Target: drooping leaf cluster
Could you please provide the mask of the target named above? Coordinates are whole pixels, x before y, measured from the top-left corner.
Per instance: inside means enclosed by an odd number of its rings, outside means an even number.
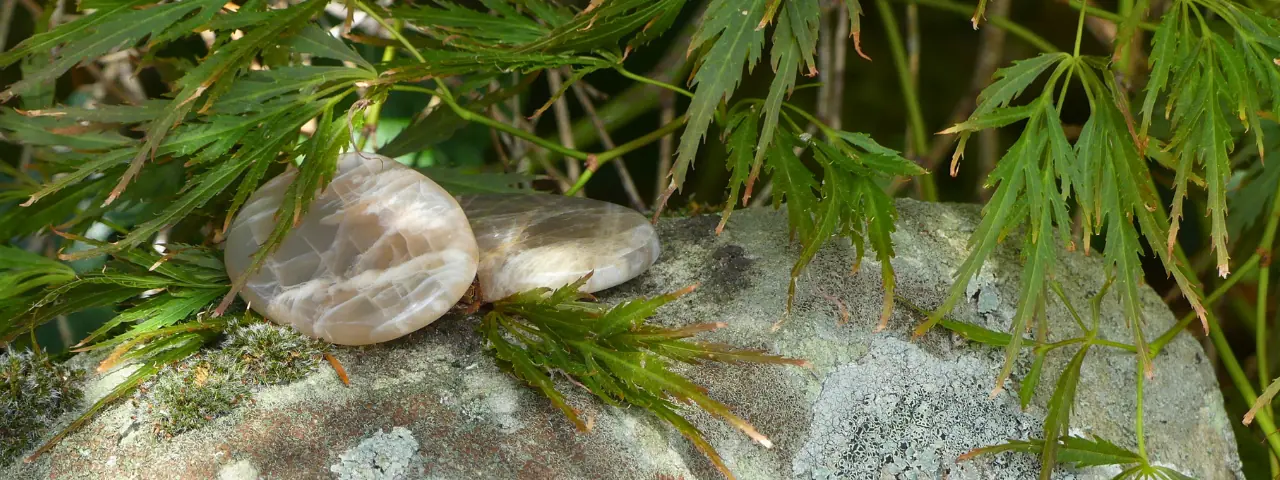
[[[671,369],[673,361],[697,365],[708,361],[766,363],[807,366],[809,362],[771,355],[757,351],[736,349],[727,345],[687,340],[696,334],[723,327],[721,323],[700,324],[677,328],[660,327],[645,322],[662,306],[692,291],[693,287],[662,296],[631,300],[612,306],[585,301],[590,296],[579,292],[589,275],[557,290],[540,289],[519,293],[495,303],[492,311],[486,314],[480,327],[487,344],[504,368],[542,392],[582,431],[589,428],[557,387],[556,374],[563,374],[609,405],[641,407],[671,425],[705,454],[726,477],[734,478],[723,461],[699,430],[680,413],[678,403],[692,404],[730,423],[764,446],[771,447],[771,442],[726,406],[708,395],[702,387]]]
[[[1024,332],[1042,312],[1048,281],[1055,275],[1057,248],[1076,249],[1078,241],[1088,253],[1096,235],[1103,237],[1106,263],[1114,270],[1123,305],[1144,370],[1151,372],[1143,326],[1141,297],[1143,243],[1164,248],[1152,248],[1193,309],[1205,320],[1198,280],[1174,246],[1188,180],[1200,180],[1208,192],[1207,208],[1221,274],[1227,271],[1225,199],[1230,168],[1227,156],[1236,140],[1228,122],[1237,120],[1261,142],[1262,130],[1258,116],[1263,104],[1280,105],[1280,83],[1274,68],[1258,69],[1260,59],[1280,56],[1275,34],[1280,31],[1280,23],[1224,2],[1179,1],[1166,13],[1153,39],[1152,69],[1140,126],[1129,111],[1129,94],[1115,80],[1115,66],[1106,58],[1048,52],[1000,70],[978,98],[980,104],[969,119],[942,132],[960,134],[952,169],[954,174],[969,133],[1023,122],[1022,132],[985,182],[995,189],[977,231],[970,237],[971,253],[959,270],[947,300],[916,332],[923,333],[954,307],[988,256],[1010,231],[1025,229],[1021,249],[1025,261],[1019,303],[1011,330],[1014,334],[996,389],[1009,376]],[[1073,81],[1082,86],[1092,112],[1072,144],[1059,118],[1060,108]],[[1177,170],[1171,222],[1165,215],[1146,158]],[[1237,31],[1234,45],[1206,28],[1191,32],[1191,18],[1200,19],[1200,8],[1220,9]],[[1153,107],[1163,97],[1172,130],[1167,140],[1147,136]],[[1049,71],[1044,89],[1032,99],[1014,106],[1028,86]],[[1167,90],[1170,76],[1186,88]],[[1078,239],[1072,237],[1071,226],[1078,225],[1082,234]],[[1168,91],[1176,93],[1165,98],[1159,94]],[[1223,115],[1231,111],[1238,119]]]
[[[118,308],[113,317],[81,341],[73,351],[109,350],[108,354],[98,367],[100,373],[124,362],[136,362],[139,366],[125,380],[91,406],[69,426],[37,449],[33,456],[41,454],[67,434],[82,425],[103,408],[127,395],[141,383],[154,375],[164,366],[185,358],[219,335],[228,323],[227,318],[212,318],[209,314],[213,304],[227,292],[229,283],[219,258],[206,248],[171,243],[164,254],[152,250],[134,249],[121,250],[98,271],[84,272],[51,286],[32,303],[25,303],[21,297],[0,303],[7,316],[0,334],[0,342],[7,343],[19,340],[20,335],[53,318],[93,308]],[[104,243],[84,237],[62,233],[66,239],[93,248],[105,248]]]
[[[791,233],[801,244],[802,250],[792,270],[788,302],[789,311],[800,275],[822,246],[834,235],[848,237],[853,243],[859,263],[869,242],[880,264],[885,293],[879,327],[884,328],[893,310],[895,278],[890,260],[894,255],[891,235],[895,228],[897,213],[893,200],[885,191],[883,183],[897,176],[912,176],[924,173],[922,168],[864,134],[830,129],[799,109],[780,103],[820,127],[822,138],[811,136],[786,112],[781,112],[771,121],[785,120],[779,128],[769,128],[770,118],[766,112],[764,129],[758,129],[760,121],[758,109],[772,100],[766,99],[763,103],[745,99],[728,112],[725,128],[726,145],[730,155],[725,166],[730,170],[729,199],[717,230],[723,229],[744,186],[749,190],[753,180],[751,176],[763,164],[775,187],[773,197],[775,208],[786,205]],[[802,152],[808,152],[820,171],[817,175],[802,160]],[[743,193],[744,205],[749,194]],[[771,138],[761,138],[767,131]]]
[[[659,206],[665,203],[665,199],[684,185],[685,176],[714,119],[725,129],[728,120],[722,113],[722,104],[732,97],[746,71],[754,70],[761,57],[765,41],[765,26],[775,24],[769,56],[774,75],[765,103],[757,114],[763,118],[745,196],[749,198],[755,179],[759,174],[763,159],[767,154],[780,118],[783,102],[796,85],[796,75],[802,73],[811,77],[818,73],[814,57],[822,8],[819,0],[711,0],[689,46],[689,53],[704,49],[696,64],[696,70],[690,82],[696,88],[687,111],[689,117],[688,124],[680,140],[671,174],[671,182]],[[861,9],[858,0],[844,0],[851,23],[850,35],[859,39]]]

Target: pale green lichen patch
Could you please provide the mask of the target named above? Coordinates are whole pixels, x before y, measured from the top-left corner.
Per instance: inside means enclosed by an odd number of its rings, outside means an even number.
[[[10,461],[31,447],[46,434],[49,428],[61,414],[78,407],[84,395],[78,384],[84,375],[84,371],[52,360],[42,354],[29,351],[0,353],[0,464]]]
[[[261,321],[234,323],[227,329],[224,340],[218,347],[207,349],[181,363],[167,369],[138,391],[136,402],[151,415],[155,432],[164,436],[171,436],[200,427],[212,420],[232,412],[236,406],[251,400],[254,388],[296,381],[315,371],[319,365],[326,347],[323,343],[300,334],[288,328]]]

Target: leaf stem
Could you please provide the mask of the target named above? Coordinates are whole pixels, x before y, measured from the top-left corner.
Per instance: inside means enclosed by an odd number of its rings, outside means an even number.
[[[1246,262],[1239,267],[1202,302],[1205,308],[1209,307],[1220,298],[1241,279],[1252,272],[1260,263],[1260,254],[1254,253]],[[1177,323],[1149,344],[1153,356],[1157,355],[1164,346],[1198,318],[1195,312],[1189,312]]]
[[[612,68],[620,74],[627,78],[643,83],[655,86],[681,94],[689,98],[693,98],[693,93],[680,87],[664,82],[633,73],[623,68],[619,63]]]
[[[911,136],[908,140],[911,144],[912,148],[918,155],[928,151],[929,147],[922,112],[916,90],[913,86],[908,66],[907,57],[901,36],[898,30],[898,22],[887,0],[877,0],[877,4],[886,33],[887,38],[892,54],[900,85],[908,112],[908,117],[911,127]],[[922,199],[926,201],[937,201],[937,194],[933,176],[931,172],[920,176],[916,179],[920,182]]]
[[[564,193],[570,197],[581,190],[601,166],[632,151],[654,142],[682,127],[687,122],[688,114],[681,116],[661,127],[640,137],[599,154],[587,155],[590,163],[590,158],[594,158],[594,164],[589,163],[587,170],[583,172],[574,185]]]
[[[1123,23],[1126,19],[1123,15],[1094,7],[1087,15],[1111,21],[1117,24]],[[1073,8],[1082,11],[1089,6],[1082,0],[1067,0],[1067,3]],[[1144,21],[1138,23],[1139,27],[1145,30],[1154,31],[1158,28],[1158,24]]]
[[[354,2],[359,9],[367,14],[372,18],[381,26],[388,31],[389,34],[403,45],[408,52],[417,60],[422,63],[427,62],[424,56],[418,51],[416,47],[409,42],[407,38],[403,36],[399,29],[390,24],[380,15],[376,11],[361,0],[354,0]]]
[[[1277,227],[1280,223],[1280,183],[1277,183],[1270,214],[1263,235],[1255,254],[1261,261],[1258,277],[1258,297],[1255,304],[1256,320],[1256,348],[1259,388],[1265,389],[1271,377],[1267,349],[1269,339],[1266,334],[1268,321],[1267,312],[1269,289],[1270,266],[1272,255],[1272,248],[1275,239]],[[1265,409],[1270,416],[1274,412],[1269,404]],[[1273,456],[1272,467],[1276,466]]]
[[[1145,461],[1147,457],[1144,429],[1144,388],[1145,376],[1141,357],[1138,357],[1135,367],[1136,386],[1135,433],[1137,443],[1138,453]]]
[[[986,18],[987,23],[1003,29],[1045,53],[1059,52],[1060,50],[1050,42],[1027,28],[1002,16],[991,15]],[[950,0],[910,0],[916,3],[959,14],[967,18],[972,15],[972,5],[966,5]],[[902,2],[907,0],[897,0]]]
[[[1075,41],[1074,39],[1073,57],[1079,58],[1081,41],[1083,37],[1083,29],[1088,9],[1087,4],[1079,8],[1080,14],[1078,20]]]
[[[433,95],[438,97],[463,120],[478,123],[523,139],[544,148],[569,157],[585,161],[590,158],[590,154],[565,147],[552,141],[544,139],[532,133],[492,119],[484,115],[479,114],[458,105],[452,97],[442,94],[439,90],[410,85],[392,85],[391,90],[415,92]]]
[[[1249,379],[1238,362],[1230,345],[1222,331],[1212,309],[1206,309],[1206,316],[1210,329],[1210,336],[1215,346],[1220,352],[1219,356],[1231,379],[1233,384],[1244,397],[1246,404],[1254,404],[1257,399],[1257,395]],[[1264,410],[1258,411],[1255,418],[1271,450],[1272,455],[1280,455],[1280,435],[1276,435],[1276,429],[1271,412]]]
[[[371,137],[376,136],[377,127],[379,122],[381,111],[386,99],[384,97],[383,101],[377,102],[372,105],[366,117],[365,124],[365,135],[362,135],[357,146],[357,151],[363,151]],[[384,50],[381,60],[385,63],[394,60],[396,49],[395,45],[388,45]],[[402,21],[398,19],[392,21],[397,30],[401,27]]]

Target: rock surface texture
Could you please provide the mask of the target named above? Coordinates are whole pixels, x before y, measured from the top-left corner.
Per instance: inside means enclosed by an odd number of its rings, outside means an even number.
[[[873,257],[851,275],[852,248],[837,240],[823,250],[801,278],[793,316],[775,333],[769,328],[784,312],[790,268],[797,252],[788,240],[785,213],[752,208],[734,214],[724,235],[713,235],[718,216],[663,220],[657,227],[666,253],[646,274],[606,293],[604,302],[671,291],[701,281],[700,289],[661,310],[656,321],[675,326],[716,320],[729,326],[703,338],[811,360],[813,370],[785,366],[715,365],[695,370],[692,377],[773,441],[774,449],[764,449],[730,426],[690,409],[691,421],[705,432],[733,472],[743,479],[1024,479],[1038,475],[1037,458],[1009,453],[956,463],[957,456],[975,447],[1039,436],[1050,392],[1071,351],[1051,352],[1031,406],[1024,412],[1010,393],[988,398],[1003,352],[967,341],[939,329],[912,343],[908,331],[921,320],[900,306],[886,331],[873,333],[881,304],[881,282]],[[569,401],[595,422],[591,433],[578,433],[545,399],[496,367],[474,332],[476,318],[448,317],[401,340],[366,348],[336,350],[353,382],[347,389],[328,368],[296,383],[260,391],[253,402],[203,428],[165,440],[146,430],[142,412],[127,404],[115,405],[38,461],[0,470],[2,478],[273,478],[587,479],[719,479],[709,462],[678,434],[638,409],[607,408],[566,383]],[[1240,479],[1239,458],[1215,377],[1197,341],[1184,334],[1169,344],[1155,360],[1155,378],[1146,384],[1146,445],[1153,460],[1200,479]],[[900,200],[896,267],[900,293],[926,309],[938,305],[966,251],[966,238],[977,223],[977,207],[918,203]],[[1072,429],[1076,435],[1094,434],[1133,449],[1134,361],[1130,353],[1101,348],[1091,351],[1083,365]],[[970,299],[957,309],[956,319],[1006,329],[1015,308],[1020,268],[1017,253],[1001,249],[972,283]],[[1063,252],[1059,282],[1079,309],[1105,281],[1100,259]],[[1103,302],[1101,335],[1123,342],[1130,337],[1114,295]],[[1175,320],[1154,292],[1145,289],[1147,331],[1159,333]],[[1056,301],[1047,310],[1055,340],[1075,333],[1075,324]],[[1111,478],[1118,468],[1060,469],[1055,478]],[[1030,362],[1025,358],[1007,388],[1015,392]],[[88,396],[101,395],[109,379],[89,385]],[[838,298],[847,307],[851,320],[842,324]]]
[[[478,260],[477,246],[464,213],[450,194],[420,173],[393,160],[376,155],[344,154],[338,158],[337,170],[331,183],[313,202],[307,213],[239,294],[255,310],[277,323],[295,326],[301,333],[337,344],[361,345],[392,340],[424,327],[439,318],[463,296],[472,283]],[[227,234],[225,257],[228,273],[234,280],[247,269],[254,254],[269,236],[276,224],[275,215],[297,170],[291,170],[265,183],[244,205]]]
[[[494,301],[515,293],[539,287],[556,288],[573,282],[590,272],[595,272],[581,290],[591,293],[618,285],[639,275],[657,260],[660,250],[658,236],[647,218],[635,211],[619,205],[590,199],[541,194],[491,194],[459,197],[459,201],[468,218],[480,249],[479,280],[484,300]]]

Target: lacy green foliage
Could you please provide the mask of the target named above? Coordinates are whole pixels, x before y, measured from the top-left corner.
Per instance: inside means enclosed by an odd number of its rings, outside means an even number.
[[[262,320],[251,320],[248,315],[226,327],[223,340],[219,346],[205,349],[187,360],[165,368],[138,389],[137,402],[150,413],[156,433],[169,437],[203,426],[212,420],[232,412],[235,407],[250,400],[255,387],[288,383],[298,380],[317,370],[326,347],[323,343],[295,332],[290,328],[274,325]]]
[[[1189,176],[1196,171],[1203,173],[1208,197],[1206,209],[1211,221],[1212,248],[1216,252],[1219,276],[1226,277],[1230,270],[1227,242],[1227,181],[1231,176],[1230,155],[1236,143],[1231,125],[1238,121],[1245,130],[1251,130],[1260,156],[1265,155],[1262,124],[1259,117],[1265,103],[1270,103],[1273,117],[1280,111],[1280,76],[1273,59],[1280,58],[1280,21],[1223,0],[1183,0],[1176,3],[1163,18],[1154,36],[1150,60],[1151,74],[1142,108],[1141,136],[1146,147],[1145,135],[1152,120],[1154,107],[1161,93],[1166,93],[1164,117],[1169,120],[1172,133],[1163,149],[1175,153],[1177,174],[1167,249],[1173,249],[1186,195]],[[1231,27],[1232,41],[1215,31],[1201,12],[1201,7],[1215,14]]]
[[[80,427],[103,408],[125,397],[164,366],[185,359],[219,334],[229,320],[209,318],[203,313],[226,293],[228,282],[220,260],[205,248],[172,243],[164,255],[151,250],[136,249],[120,250],[99,270],[76,275],[44,292],[36,292],[0,301],[0,309],[18,313],[0,320],[0,333],[7,343],[52,318],[94,307],[118,308],[117,314],[80,343],[75,350],[84,351],[107,349],[111,352],[98,368],[101,372],[123,362],[130,361],[140,364],[122,383],[87,409],[82,415],[38,449],[33,456],[42,453],[70,432]],[[67,240],[93,247],[103,247],[103,242],[63,233]]]
[[[60,363],[54,362],[42,352],[34,352],[29,351],[0,353],[0,463],[7,463],[31,447],[44,436],[59,416],[79,406],[84,394],[78,385],[84,376],[85,371]]]
[[[1225,199],[1230,167],[1227,156],[1234,142],[1224,111],[1236,112],[1245,129],[1251,126],[1262,152],[1262,129],[1257,116],[1264,98],[1273,105],[1280,104],[1280,77],[1273,68],[1257,69],[1259,59],[1280,56],[1279,22],[1222,1],[1178,1],[1163,19],[1153,39],[1152,72],[1144,102],[1142,126],[1138,128],[1128,110],[1126,93],[1113,80],[1118,73],[1110,59],[1050,52],[997,71],[994,81],[978,97],[979,104],[969,119],[942,132],[960,135],[952,167],[954,173],[967,139],[972,132],[1025,122],[1021,134],[985,182],[995,189],[978,228],[970,238],[971,253],[960,268],[946,302],[916,330],[920,335],[934,325],[962,299],[969,280],[976,275],[994,248],[1013,230],[1024,229],[1022,250],[1025,263],[1018,307],[1010,331],[1026,331],[1043,309],[1049,283],[1056,273],[1056,248],[1077,248],[1071,230],[1077,216],[1086,253],[1097,235],[1105,232],[1104,258],[1114,274],[1142,369],[1153,375],[1142,319],[1139,290],[1144,274],[1139,258],[1144,252],[1143,242],[1168,247],[1153,250],[1208,330],[1199,283],[1175,246],[1177,227],[1188,180],[1202,176],[1208,192],[1207,208],[1220,274],[1227,274]],[[1177,175],[1171,221],[1164,215],[1145,156],[1165,157],[1156,147],[1174,152]],[[1073,81],[1083,88],[1092,112],[1073,145],[1066,137],[1060,119],[1060,108]],[[1153,106],[1164,91],[1172,135],[1164,141],[1146,136]],[[1203,7],[1221,14],[1236,33],[1234,46],[1208,29],[1199,10]],[[998,391],[1011,373],[1022,339],[1016,334],[1006,349],[1006,362],[995,383]],[[1014,105],[1030,84],[1050,71],[1042,91],[1026,104]],[[1191,18],[1199,19],[1197,34],[1190,31]],[[1170,76],[1182,88],[1166,89]],[[1232,49],[1245,50],[1244,59]]]
[[[691,291],[692,287],[666,295],[627,301],[614,306],[582,301],[590,296],[578,291],[589,276],[557,290],[541,289],[520,293],[496,302],[481,324],[480,329],[501,366],[542,392],[582,431],[589,428],[567,402],[553,376],[562,373],[610,406],[639,406],[672,426],[695,445],[729,478],[733,477],[718,454],[697,428],[682,415],[676,402],[691,404],[726,421],[768,448],[772,443],[726,406],[707,395],[704,389],[671,369],[672,361],[696,365],[709,361],[734,363],[749,362],[808,366],[807,362],[749,350],[740,350],[726,345],[686,340],[698,333],[721,328],[724,324],[702,324],[669,329],[645,322],[658,308]]]
[[[1104,466],[1115,466],[1121,468],[1121,472],[1111,478],[1114,480],[1192,480],[1193,478],[1169,467],[1150,464],[1139,454],[1123,448],[1097,437],[1087,438],[1063,435],[1058,442],[1059,446],[1058,461],[1077,468]],[[1044,451],[1045,442],[1041,440],[1029,440],[1025,441],[1013,441],[997,446],[976,449],[962,456],[960,461],[979,455],[988,455],[1006,452],[1017,452],[1039,454]],[[1047,474],[1042,474],[1042,478],[1047,478]]]
[[[830,129],[798,108],[786,105],[790,110],[818,125],[824,137],[815,138],[808,134],[784,111],[778,116],[786,120],[784,128],[772,130],[773,139],[767,142],[757,137],[769,129],[757,131],[757,101],[745,100],[729,111],[725,127],[729,157],[726,167],[730,170],[729,199],[716,232],[723,229],[731,214],[739,191],[744,185],[749,189],[761,158],[768,158],[764,165],[771,174],[776,191],[773,196],[775,208],[780,208],[785,201],[791,231],[804,247],[792,270],[788,301],[788,312],[794,297],[799,276],[821,247],[834,235],[846,236],[854,243],[859,263],[867,243],[871,244],[881,265],[883,283],[886,290],[880,324],[882,329],[893,311],[895,279],[890,259],[894,256],[891,235],[895,228],[897,213],[892,198],[884,191],[881,182],[900,175],[911,176],[926,173],[922,168],[863,134]],[[821,183],[796,152],[799,147],[811,151],[822,172]],[[763,142],[767,144],[767,155],[753,154],[753,148]],[[771,100],[767,98],[763,103],[767,108]]]
[[[997,445],[977,448],[959,457],[958,462],[978,456],[1012,451],[1035,454],[1041,459],[1041,480],[1048,480],[1058,464],[1068,464],[1077,467],[1112,465],[1125,467],[1114,479],[1160,479],[1179,480],[1190,478],[1167,467],[1151,465],[1142,438],[1138,439],[1139,452],[1132,452],[1096,436],[1090,440],[1070,435],[1072,413],[1076,400],[1076,392],[1081,380],[1081,370],[1087,355],[1095,348],[1112,348],[1135,354],[1136,376],[1136,401],[1140,406],[1143,401],[1143,383],[1146,379],[1141,348],[1103,338],[1100,333],[1102,303],[1114,282],[1114,277],[1108,279],[1090,300],[1089,321],[1085,320],[1070,302],[1057,281],[1049,281],[1048,287],[1066,309],[1079,329],[1080,336],[1051,341],[1045,328],[1038,329],[1030,349],[1034,359],[1031,367],[1023,379],[1018,394],[1021,406],[1026,410],[1036,393],[1047,357],[1056,350],[1074,350],[1059,376],[1048,399],[1041,439],[1013,440]],[[1022,336],[993,331],[977,325],[950,319],[941,319],[940,325],[973,341],[1003,348],[1025,348]],[[1135,418],[1137,432],[1143,432],[1143,421],[1140,408]],[[901,301],[919,314],[924,311],[905,300]],[[1041,301],[1039,315],[1043,318],[1046,299]]]
[[[808,77],[818,74],[814,59],[821,8],[819,0],[746,0],[711,0],[689,47],[690,53],[706,46],[704,55],[700,55],[691,84],[696,87],[688,112],[688,125],[681,137],[666,197],[683,186],[686,171],[694,159],[713,119],[718,120],[726,129],[728,120],[720,113],[721,104],[732,96],[742,78],[744,69],[752,71],[761,56],[765,38],[764,27],[776,20],[770,53],[772,67],[775,72],[763,110],[755,114],[763,116],[762,130],[755,148],[754,161],[746,196],[750,197],[751,185],[759,172],[762,160],[774,138],[773,132],[779,121],[783,100],[795,86],[796,74],[803,71]],[[858,0],[845,0],[851,23],[851,35],[859,35],[861,9]]]

